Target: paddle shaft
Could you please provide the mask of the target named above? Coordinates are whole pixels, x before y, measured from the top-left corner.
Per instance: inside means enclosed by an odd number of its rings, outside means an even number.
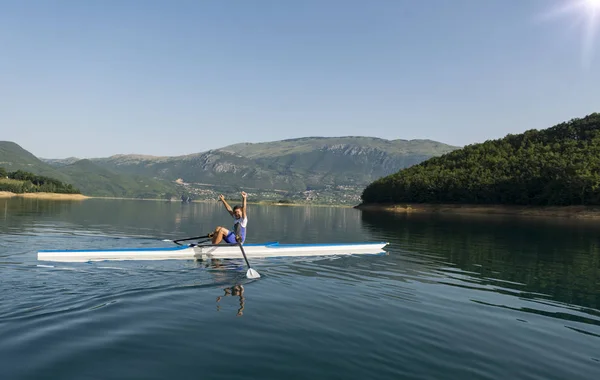
[[[257,271],[252,268],[251,267],[248,260],[245,252],[242,245],[241,241],[238,241],[238,245],[248,266],[248,270],[246,273],[246,277],[252,279],[256,279],[261,277],[261,276]]]
[[[250,268],[250,265],[242,245],[242,239],[240,235],[240,225],[239,223],[235,223],[234,228],[234,232],[238,245],[241,250],[245,260],[249,268]]]
[[[252,268],[251,267],[247,258],[246,254],[244,250],[241,242],[238,242],[238,245],[248,266],[248,268]]]

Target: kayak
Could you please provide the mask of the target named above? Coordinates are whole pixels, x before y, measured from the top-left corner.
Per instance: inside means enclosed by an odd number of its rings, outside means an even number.
[[[36,254],[39,261],[71,262],[141,260],[168,260],[172,259],[187,260],[194,259],[198,260],[209,259],[238,259],[243,258],[239,245],[233,244],[188,244],[170,247],[136,248],[102,249],[96,250],[89,249],[67,250],[41,250]],[[277,241],[259,244],[245,244],[241,246],[248,259],[256,258],[321,256],[338,255],[380,254],[385,253],[384,248],[389,243],[385,242],[376,242],[329,244],[281,244]]]

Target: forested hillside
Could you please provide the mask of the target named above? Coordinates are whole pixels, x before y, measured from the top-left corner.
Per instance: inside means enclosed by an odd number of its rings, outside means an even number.
[[[7,172],[5,168],[0,167],[0,191],[6,191],[14,193],[46,192],[53,193],[80,194],[79,190],[71,185],[49,177],[36,175],[35,174],[19,170],[12,172]]]
[[[426,161],[375,181],[365,188],[362,195],[362,203],[445,203],[535,205],[600,205],[600,114],[595,113],[582,118],[575,119],[544,130],[530,130],[524,133],[469,146]]]

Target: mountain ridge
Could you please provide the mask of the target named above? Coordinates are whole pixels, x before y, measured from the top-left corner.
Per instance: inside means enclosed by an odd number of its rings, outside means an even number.
[[[231,144],[225,146],[189,153],[173,155],[158,155],[135,153],[120,153],[107,156],[100,156],[80,158],[76,157],[70,157],[62,159],[46,158],[38,158],[46,162],[60,163],[64,161],[69,161],[85,159],[93,160],[101,160],[123,158],[156,159],[158,160],[167,159],[173,159],[190,157],[218,151],[226,151],[232,147],[243,146],[260,146],[271,145],[281,143],[289,143],[313,140],[356,139],[372,140],[384,143],[389,143],[393,144],[398,143],[418,144],[431,143],[438,146],[450,148],[452,150],[459,149],[461,146],[456,146],[429,139],[389,139],[367,136],[356,136],[349,135],[345,136],[334,137],[320,136],[313,136],[301,137],[278,140],[272,140],[261,142],[242,142]]]
[[[237,191],[243,187],[261,189],[255,196],[268,198],[284,196],[296,199],[322,199],[322,193],[330,194],[329,200],[334,200],[333,193],[352,193],[352,199],[358,199],[360,191],[372,180],[439,155],[454,151],[457,147],[427,139],[396,139],[392,140],[365,136],[350,136],[332,137],[311,136],[266,142],[238,143],[200,152],[174,156],[158,156],[142,154],[118,154],[105,157],[78,159],[74,157],[63,159],[46,158],[38,161],[39,167],[55,171],[68,178],[85,193],[106,196],[112,194],[123,196],[148,195],[140,186],[146,186],[145,181],[152,181],[157,197],[169,197],[176,193],[187,192],[198,198],[214,198],[216,193],[222,191]],[[102,180],[102,176],[112,178]]]
[[[366,184],[373,178],[388,174],[399,168],[410,166],[430,157],[453,151],[456,147],[430,140],[389,140],[364,136],[354,137],[344,136],[340,137],[307,137],[256,143],[240,143],[192,154],[159,158],[136,155],[120,155],[92,160],[102,166],[119,171],[155,176],[166,179],[182,178],[185,182],[195,182],[210,183],[216,181],[229,185],[239,184],[240,186],[263,187],[271,189],[303,190],[307,188],[341,185],[357,185]]]

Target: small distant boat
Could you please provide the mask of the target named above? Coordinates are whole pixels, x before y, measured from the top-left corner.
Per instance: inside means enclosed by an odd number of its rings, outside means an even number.
[[[168,260],[172,259],[187,260],[194,259],[198,260],[205,259],[241,259],[242,255],[238,244],[222,244],[217,245],[211,244],[189,244],[172,247],[139,248],[106,249],[96,250],[92,249],[70,250],[40,250],[37,255],[38,260],[43,261],[72,262],[81,262],[114,260],[118,261],[129,260]],[[376,254],[385,253],[384,248],[389,243],[385,242],[376,242],[329,244],[281,244],[277,242],[269,242],[260,244],[243,244],[243,251],[248,258],[295,257]]]

